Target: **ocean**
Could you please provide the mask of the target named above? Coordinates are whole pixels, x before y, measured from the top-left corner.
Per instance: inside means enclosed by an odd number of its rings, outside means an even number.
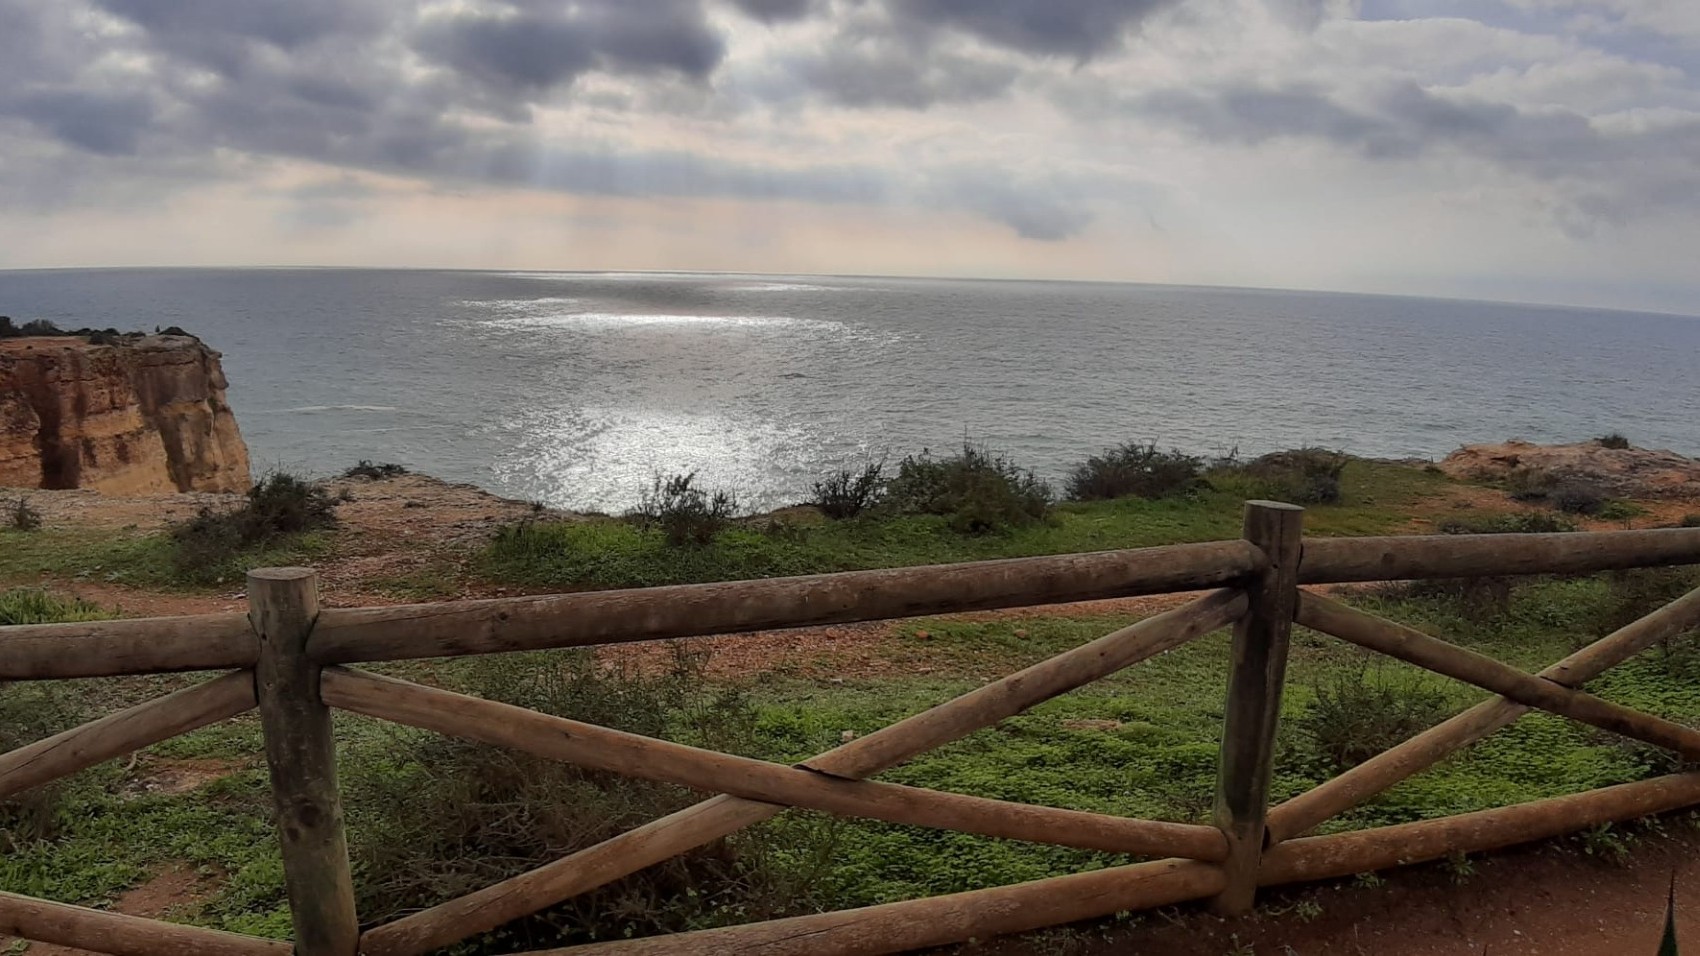
[[[1107,445],[1138,440],[1208,455],[1324,444],[1365,456],[1439,458],[1463,443],[1500,440],[1575,441],[1618,430],[1640,445],[1700,455],[1700,318],[1425,298],[1134,284],[695,274],[303,269],[0,270],[0,313],[73,327],[184,327],[223,353],[231,401],[256,465],[329,475],[367,458],[561,507],[615,512],[631,506],[655,474],[697,470],[704,485],[735,490],[750,508],[795,503],[827,471],[923,450],[948,451],[970,438],[1054,478]]]

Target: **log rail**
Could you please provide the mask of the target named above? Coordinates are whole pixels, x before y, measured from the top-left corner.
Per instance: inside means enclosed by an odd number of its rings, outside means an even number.
[[[1002,887],[702,931],[549,950],[558,954],[886,954],[1200,899],[1229,914],[1246,910],[1259,886],[1327,878],[1508,845],[1700,804],[1700,772],[1675,774],[1541,801],[1393,826],[1307,837],[1318,826],[1537,709],[1700,759],[1700,730],[1588,695],[1585,683],[1655,644],[1700,628],[1700,588],[1534,674],[1307,590],[1304,585],[1517,574],[1568,574],[1700,563],[1700,529],[1551,534],[1302,538],[1300,508],[1249,501],[1242,539],[1129,550],[738,582],[380,608],[318,609],[317,576],[305,569],[262,569],[249,574],[250,613],[0,628],[0,682],[220,670],[224,674],[0,755],[0,799],[253,709],[261,714],[296,938],[290,944],[0,893],[0,934],[118,954],[266,954],[411,956],[450,946],[795,808],[1158,859]],[[525,710],[371,673],[352,664],[676,639],[716,634],[1198,591],[1190,602],[1066,651],[793,766],[718,753]],[[328,714],[336,708],[705,793],[704,801],[495,885],[376,926],[360,927],[354,910]],[[1184,824],[1014,803],[869,780],[879,772],[1229,625],[1234,627],[1215,825]],[[1297,624],[1478,687],[1496,695],[1294,798],[1270,807],[1267,794],[1290,628]]]

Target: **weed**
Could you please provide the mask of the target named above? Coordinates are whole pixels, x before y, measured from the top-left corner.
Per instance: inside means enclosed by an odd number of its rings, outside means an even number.
[[[1631,501],[1616,498],[1606,500],[1595,513],[1595,517],[1605,520],[1620,520],[1625,521],[1646,515],[1648,511],[1643,507]]]
[[[1545,501],[1558,482],[1552,474],[1543,469],[1524,467],[1517,467],[1508,472],[1504,480],[1504,488],[1511,499],[1522,502]]]
[[[1102,500],[1130,497],[1152,499],[1189,494],[1199,489],[1203,459],[1172,449],[1167,452],[1160,451],[1155,444],[1127,443],[1090,458],[1073,469],[1065,484],[1067,498],[1077,501]]]
[[[408,470],[405,466],[394,463],[374,463],[369,460],[362,459],[355,465],[344,471],[341,476],[344,479],[361,478],[372,480],[380,480],[396,477],[407,474]]]
[[[180,576],[192,582],[207,583],[229,578],[242,558],[255,550],[307,532],[334,527],[336,501],[320,486],[282,471],[267,474],[251,488],[240,506],[223,512],[203,507],[193,518],[170,527],[173,565]]]
[[[883,462],[866,464],[858,474],[842,469],[813,485],[813,494],[810,502],[827,517],[833,519],[846,519],[858,516],[876,506],[884,495]]]
[[[1465,852],[1455,851],[1450,853],[1443,864],[1454,884],[1461,886],[1467,883],[1476,873],[1475,865]]]
[[[38,530],[42,523],[42,517],[39,511],[30,504],[27,498],[21,497],[6,509],[7,513],[7,522],[13,530],[22,531],[31,531]]]
[[[1306,899],[1297,902],[1294,906],[1294,913],[1301,922],[1311,922],[1321,917],[1323,913],[1323,907],[1314,900]]]
[[[731,493],[720,490],[710,492],[695,485],[696,472],[665,476],[657,475],[653,478],[651,488],[645,491],[638,507],[629,515],[643,526],[658,528],[670,547],[706,546],[731,524],[738,511],[737,500]]]
[[[1634,840],[1632,835],[1608,822],[1579,833],[1578,838],[1586,854],[1612,863],[1621,864],[1627,861],[1631,853]]]
[[[1002,455],[975,444],[965,443],[959,455],[937,459],[927,451],[904,458],[887,490],[887,505],[901,514],[925,514],[945,516],[952,529],[965,534],[981,534],[1043,522],[1050,517],[1053,495],[1047,483]]]
[[[1353,879],[1354,884],[1362,888],[1372,889],[1381,887],[1385,885],[1386,879],[1374,871],[1357,874]]]
[[[1447,695],[1410,674],[1400,671],[1367,667],[1360,661],[1357,666],[1334,671],[1312,683],[1313,698],[1295,723],[1314,757],[1335,772],[1346,770],[1429,727],[1446,716],[1449,702]]]
[[[75,598],[60,598],[44,590],[29,588],[21,588],[0,593],[0,626],[102,620],[113,616],[97,605]]]
[[[1700,528],[1700,513],[1690,513],[1684,515],[1679,521],[1678,526],[1684,528]]]
[[[1632,448],[1631,443],[1622,433],[1612,432],[1594,439],[1601,448],[1621,450]]]

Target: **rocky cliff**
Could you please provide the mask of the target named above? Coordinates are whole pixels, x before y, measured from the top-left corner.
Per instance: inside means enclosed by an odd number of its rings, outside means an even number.
[[[185,491],[241,492],[251,485],[247,450],[225,398],[226,382],[217,354],[191,335],[127,336],[109,344],[92,344],[79,336],[0,338],[0,486],[89,489],[127,495]]]

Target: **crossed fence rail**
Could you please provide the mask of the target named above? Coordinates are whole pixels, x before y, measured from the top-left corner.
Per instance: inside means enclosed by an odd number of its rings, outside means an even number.
[[[1584,683],[1648,648],[1700,626],[1700,588],[1534,674],[1336,602],[1301,585],[1517,574],[1574,573],[1700,563],[1700,528],[1587,533],[1304,539],[1300,508],[1272,502],[1247,502],[1243,539],[1142,549],[755,581],[380,608],[319,609],[316,575],[309,569],[264,569],[249,573],[250,613],[0,628],[0,682],[225,669],[229,673],[0,755],[0,798],[256,708],[260,713],[295,935],[292,944],[0,893],[0,933],[127,956],[353,956],[410,956],[443,947],[555,904],[794,808],[1159,859],[1014,885],[708,930],[542,951],[563,956],[654,954],[882,954],[1205,898],[1227,914],[1249,909],[1258,886],[1329,878],[1502,846],[1700,804],[1700,772],[1681,773],[1490,810],[1323,836],[1303,834],[1538,708],[1700,760],[1700,730],[1590,696]],[[1208,589],[1201,598],[1059,654],[792,767],[689,747],[369,673],[349,664],[619,643]],[[362,928],[355,912],[329,721],[335,708],[716,795],[532,871],[391,922]],[[1232,623],[1234,629],[1213,826],[1181,824],[993,800],[869,780],[881,771]],[[1291,800],[1269,807],[1268,790],[1290,631],[1296,623],[1497,694]]]

